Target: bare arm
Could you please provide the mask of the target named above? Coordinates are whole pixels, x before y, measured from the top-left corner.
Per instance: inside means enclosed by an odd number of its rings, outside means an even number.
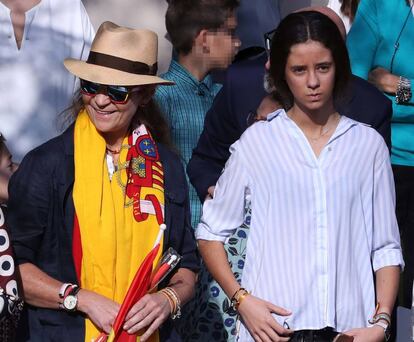
[[[228,262],[227,255],[224,249],[223,243],[216,241],[198,240],[199,248],[200,253],[209,271],[213,277],[219,284],[222,288],[228,297],[231,298],[236,291],[240,288],[240,286],[233,274]]]
[[[252,336],[256,341],[288,341],[293,331],[284,328],[278,324],[271,314],[274,313],[282,316],[286,316],[292,313],[271,303],[260,299],[252,295],[249,295],[239,304],[238,311],[246,327]],[[240,287],[233,274],[229,265],[224,247],[222,242],[216,241],[198,240],[199,244],[199,249],[206,265],[212,275],[223,289],[230,299]]]
[[[376,281],[376,285],[377,301],[379,304],[378,312],[385,312],[391,316],[398,290],[400,271],[400,266],[388,266],[380,269],[375,273]],[[345,333],[354,337],[354,342],[380,342],[384,341],[384,331],[382,327],[376,326],[375,325],[369,328],[365,328],[353,329]]]
[[[32,263],[23,263],[19,268],[22,280],[24,296],[26,302],[34,306],[46,308],[59,309],[59,304],[60,300],[59,295],[59,290],[63,283],[49,276]]]
[[[60,309],[59,304],[61,300],[59,297],[59,291],[63,283],[51,277],[31,263],[24,263],[19,266],[22,279],[24,296],[27,303],[39,307],[55,309]],[[119,310],[119,304],[111,300],[96,293],[87,290],[81,289],[78,294],[78,303],[77,310],[86,314],[94,323],[97,327],[109,333],[113,322]]]
[[[399,76],[391,73],[387,70],[380,67],[378,67],[370,71],[368,78],[369,82],[375,85],[380,91],[394,95],[396,94],[399,80]]]
[[[375,275],[376,277],[376,285],[377,301],[380,305],[379,312],[385,312],[391,315],[395,302],[398,290],[400,273],[400,266],[387,266],[389,267],[384,267],[378,270]]]

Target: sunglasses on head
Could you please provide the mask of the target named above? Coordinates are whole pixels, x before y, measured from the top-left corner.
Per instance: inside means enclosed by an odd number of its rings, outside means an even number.
[[[112,103],[119,104],[125,104],[129,99],[130,93],[134,91],[134,89],[130,87],[122,86],[109,85],[105,85],[84,80],[80,78],[80,83],[81,93],[92,97],[98,94],[99,92],[104,90],[106,94],[110,99]]]

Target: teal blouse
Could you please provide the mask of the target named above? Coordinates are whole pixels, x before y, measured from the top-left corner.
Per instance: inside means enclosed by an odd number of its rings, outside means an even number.
[[[354,22],[347,38],[347,44],[351,61],[352,73],[367,80],[369,71],[378,66],[390,70],[392,58],[395,51],[395,44],[400,33],[399,46],[395,54],[392,73],[410,79],[414,91],[414,14],[404,0],[361,0]],[[396,104],[394,95],[384,94],[393,101],[392,136],[392,146],[391,159],[393,164],[414,166],[414,95],[408,104]],[[406,26],[402,29],[407,18]]]

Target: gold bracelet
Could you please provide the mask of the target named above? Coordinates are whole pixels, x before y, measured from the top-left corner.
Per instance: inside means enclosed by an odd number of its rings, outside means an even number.
[[[168,297],[171,305],[171,315],[175,314],[177,309],[177,304],[176,300],[170,292],[165,288],[160,291],[161,292],[166,296]]]
[[[243,292],[240,296],[236,305],[236,308],[235,308],[238,312],[238,309],[243,300],[250,294],[250,293],[246,291],[244,292]]]
[[[238,308],[238,307],[240,304],[241,300],[242,300],[250,293],[244,288],[240,287],[234,294],[231,299],[231,306],[236,312]]]
[[[173,313],[174,309],[174,303],[173,301],[167,293],[161,290],[159,291],[157,291],[161,294],[166,298],[167,298],[170,308],[170,316]]]
[[[178,295],[174,289],[170,287],[167,287],[161,290],[162,291],[168,295],[174,303],[174,309],[171,315],[171,317],[173,320],[181,317],[181,302],[178,296]]]

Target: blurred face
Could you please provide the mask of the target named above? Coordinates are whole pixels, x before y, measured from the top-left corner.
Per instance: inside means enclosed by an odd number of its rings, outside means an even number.
[[[18,165],[12,161],[12,156],[4,143],[5,142],[0,142],[0,204],[7,202],[8,198],[8,186],[9,180],[11,176],[17,169]]]
[[[324,108],[327,106],[333,106],[333,92],[335,81],[335,66],[331,51],[319,42],[310,40],[305,43],[296,44],[291,47],[285,69],[285,78],[288,86],[294,97],[294,104],[300,106],[303,110],[310,111],[316,111]]]
[[[17,164],[12,161],[12,156],[4,143],[0,143],[0,174],[9,178],[16,170],[17,168]]]
[[[222,27],[217,30],[208,31],[206,38],[207,42],[208,49],[209,63],[211,68],[226,68],[232,61],[240,45],[240,40],[236,37],[235,32],[237,24],[237,20],[234,12],[227,18],[227,19]]]
[[[91,121],[99,132],[104,136],[109,135],[116,138],[123,138],[128,130],[132,120],[137,111],[139,106],[146,104],[152,96],[156,86],[147,86],[141,86],[133,87],[130,91],[127,99],[125,103],[119,103],[109,96],[109,90],[104,86],[99,87],[99,89],[96,94],[90,94],[83,92],[82,99],[83,102]]]

